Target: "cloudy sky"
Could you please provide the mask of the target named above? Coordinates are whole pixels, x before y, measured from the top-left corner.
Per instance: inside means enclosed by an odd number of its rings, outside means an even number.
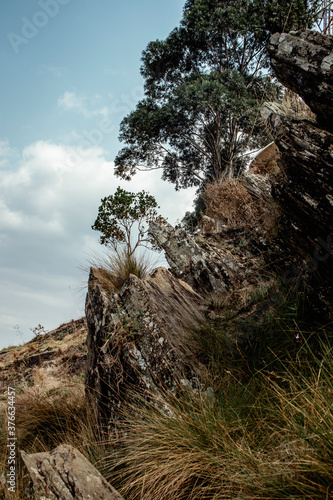
[[[161,207],[161,212],[172,224],[191,208],[193,190],[176,193],[172,185],[160,180],[160,172],[137,175],[129,184],[113,176],[113,161],[121,146],[118,140],[119,125],[122,118],[132,110],[143,95],[142,80],[139,71],[141,53],[149,41],[164,38],[180,21],[184,0],[40,0],[0,0],[0,54],[2,90],[0,96],[0,289],[1,298],[0,321],[0,348],[28,340],[33,336],[32,329],[41,323],[48,331],[63,323],[83,316],[87,273],[82,270],[100,249],[97,233],[91,230],[101,198],[113,193],[119,184],[131,191],[147,190],[155,196]]]

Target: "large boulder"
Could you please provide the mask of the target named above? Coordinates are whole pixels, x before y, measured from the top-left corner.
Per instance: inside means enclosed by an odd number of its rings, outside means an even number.
[[[158,268],[149,277],[141,280],[133,274],[117,293],[110,293],[99,279],[97,271],[91,268],[86,303],[86,314],[88,326],[87,346],[88,350],[86,380],[86,390],[92,410],[100,427],[107,426],[109,430],[117,430],[117,422],[121,418],[122,404],[132,398],[132,389],[148,398],[153,394],[157,397],[164,388],[176,392],[181,384],[196,390],[205,370],[196,357],[192,330],[200,327],[205,320],[205,301],[186,283],[176,278],[166,268]]]
[[[21,451],[21,456],[25,466],[31,479],[32,485],[31,494],[27,489],[25,498],[29,498],[49,500],[123,500],[123,498],[103,477],[97,470],[77,449],[69,445],[61,445],[50,452],[45,452],[30,454]]]
[[[317,115],[319,123],[328,130],[333,130],[333,37],[314,31],[299,32],[281,33],[276,33],[270,39],[268,50],[271,60],[271,64],[279,81],[287,87],[302,97],[311,109]]]
[[[159,224],[154,222],[150,224],[149,231],[157,243],[165,252],[166,258],[173,274],[187,283],[195,290],[201,294],[205,294],[208,292],[218,292],[222,293],[231,288],[239,267],[234,260],[231,255],[221,249],[211,246],[207,241],[200,245],[194,241],[194,239],[181,228],[176,229],[168,223]]]

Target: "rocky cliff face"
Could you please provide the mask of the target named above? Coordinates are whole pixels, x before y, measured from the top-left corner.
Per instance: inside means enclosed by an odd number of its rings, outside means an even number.
[[[86,314],[88,327],[87,350],[86,390],[93,413],[99,426],[117,433],[124,405],[133,399],[133,392],[141,394],[147,399],[161,400],[165,389],[177,393],[184,386],[193,391],[206,390],[206,369],[198,358],[198,347],[194,341],[194,331],[207,324],[207,317],[217,320],[218,314],[210,309],[212,298],[223,301],[230,296],[235,308],[243,306],[244,298],[265,282],[259,271],[263,264],[258,255],[258,247],[254,248],[246,241],[241,245],[244,235],[218,235],[196,241],[183,230],[174,228],[169,224],[151,224],[150,231],[166,254],[172,273],[164,268],[159,268],[142,280],[132,274],[120,290],[112,291],[100,277],[98,270],[92,269],[90,274],[86,304]],[[235,352],[237,348],[248,336],[232,331],[227,341],[230,353]],[[216,243],[220,238],[224,239],[221,244]]]
[[[322,127],[328,130],[333,130],[333,85],[332,81],[333,65],[333,37],[329,36],[313,31],[305,31],[307,32],[276,33],[271,37],[268,49],[271,59],[271,64],[280,82],[296,93],[301,96],[318,118],[318,121]]]
[[[287,255],[291,253],[297,256],[297,263],[286,271],[288,281],[296,280],[297,285],[307,285],[312,289],[311,301],[314,308],[329,319],[333,317],[332,297],[333,267],[332,257],[333,251],[333,114],[333,37],[314,32],[297,32],[288,34],[276,34],[270,39],[269,50],[272,65],[280,82],[301,96],[317,116],[317,123],[307,120],[301,120],[294,116],[285,115],[274,109],[267,118],[280,152],[283,171],[274,187],[274,195],[279,202],[282,211],[280,237],[281,244]]]
[[[175,229],[168,224],[151,224],[150,233],[165,253],[172,272],[160,267],[143,281],[132,275],[120,290],[111,292],[100,280],[95,270],[91,269],[86,305],[86,315],[88,323],[86,389],[92,410],[99,425],[115,430],[121,415],[123,403],[132,399],[133,389],[148,398],[158,399],[164,388],[177,392],[177,386],[184,385],[195,391],[204,385],[205,369],[198,361],[192,334],[193,329],[199,328],[206,319],[205,312],[210,294],[231,295],[245,284],[248,291],[252,284],[251,268],[258,273],[256,261],[247,248],[246,257],[239,254],[234,240],[231,245],[214,245],[206,239],[199,244],[182,229]],[[333,275],[332,255],[333,213],[333,141],[330,127],[332,71],[330,64],[331,39],[310,32],[273,35],[269,48],[273,65],[282,83],[301,94],[319,119],[305,113],[301,118],[295,113],[284,113],[278,105],[266,107],[266,114],[279,151],[282,170],[271,190],[264,177],[250,172],[245,180],[253,196],[270,200],[272,195],[278,200],[282,211],[279,240],[283,252],[294,256],[294,266],[286,269],[287,281],[305,281],[316,291],[311,297],[316,308],[330,317]]]
[[[76,375],[80,377],[86,364],[85,387],[93,417],[100,429],[112,430],[116,435],[124,404],[130,402],[134,393],[161,402],[164,389],[177,393],[183,386],[194,392],[205,390],[206,370],[197,357],[197,347],[193,340],[193,330],[200,328],[209,318],[214,321],[222,318],[208,307],[210,294],[225,299],[226,294],[233,302],[233,317],[259,316],[280,301],[271,296],[257,308],[254,298],[242,311],[242,295],[247,296],[265,283],[259,270],[264,267],[258,255],[265,252],[266,242],[260,240],[253,247],[245,237],[220,226],[209,241],[207,237],[199,243],[182,230],[168,225],[151,224],[150,232],[166,254],[171,270],[159,268],[143,280],[131,275],[121,289],[115,290],[100,279],[100,274],[91,268],[86,303],[86,318],[65,325],[18,348],[3,350],[0,354],[0,382],[5,389],[9,382],[17,387],[30,384],[50,390]],[[278,200],[282,212],[278,240],[285,261],[284,278],[287,283],[307,286],[311,308],[328,319],[333,319],[333,97],[333,38],[310,32],[275,34],[268,45],[273,67],[282,83],[303,97],[316,115],[301,116],[293,112],[286,112],[278,105],[266,105],[265,113],[279,151],[281,171],[273,185],[267,183],[267,177],[253,171],[244,176],[244,183],[253,197],[270,200],[272,196]],[[61,446],[49,453],[21,454],[32,481],[36,495],[54,498],[121,498],[75,448]],[[228,335],[234,339],[237,352],[253,333],[233,331],[230,320]],[[223,235],[223,245],[214,244]],[[215,221],[206,217],[210,225]]]

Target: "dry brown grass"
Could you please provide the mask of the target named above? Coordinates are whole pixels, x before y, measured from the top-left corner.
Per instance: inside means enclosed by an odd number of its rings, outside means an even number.
[[[266,202],[263,200],[255,200],[248,192],[242,183],[240,179],[225,180],[223,183],[214,183],[207,185],[204,194],[204,200],[206,207],[205,215],[213,219],[221,221],[221,223],[227,226],[231,229],[241,229],[245,230],[255,228],[264,232],[270,231],[276,223],[278,212],[277,207],[271,202]]]
[[[171,394],[165,394],[165,406],[148,403],[129,409],[121,453],[109,459],[112,481],[128,500],[217,500],[226,499],[251,500],[256,499],[317,500],[333,498],[332,452],[333,448],[332,432],[333,418],[332,347],[324,346],[320,355],[316,356],[305,343],[304,352],[297,360],[285,361],[284,372],[276,373],[269,368],[255,375],[248,383],[222,380],[220,391],[215,393],[215,398],[206,393],[184,395],[180,400]]]
[[[109,293],[113,293],[121,288],[131,274],[135,275],[141,279],[144,279],[156,266],[156,261],[151,254],[145,253],[141,254],[137,253],[129,256],[126,251],[120,251],[117,253],[106,253],[99,257],[95,258],[90,261],[90,265],[96,269],[96,273],[102,285]]]

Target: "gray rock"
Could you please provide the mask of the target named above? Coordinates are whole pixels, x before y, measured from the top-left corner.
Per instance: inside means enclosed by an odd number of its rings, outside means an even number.
[[[257,199],[262,199],[266,201],[272,200],[272,189],[268,174],[255,174],[248,172],[244,172],[242,180],[244,186],[251,195],[252,196]]]
[[[281,153],[281,160],[284,166],[283,172],[273,187],[274,197],[279,203],[281,210],[279,240],[286,255],[290,252],[298,257],[298,263],[288,278],[296,277],[297,272],[301,273],[303,285],[311,285],[312,291],[308,293],[315,308],[322,313],[329,319],[333,319],[332,290],[333,277],[332,246],[331,241],[333,234],[333,134],[306,121],[298,121],[272,114],[270,118],[271,126],[276,135],[276,143]]]
[[[333,37],[328,35],[324,35],[318,32],[312,31],[299,32],[281,33],[277,33],[272,36],[268,45],[268,49],[271,59],[271,64],[280,82],[303,98],[310,108],[316,114],[321,125],[328,130],[333,130]]]
[[[155,223],[151,223],[149,231],[156,241],[159,247],[165,251],[166,257],[173,274],[187,283],[195,290],[202,294],[209,292],[226,292],[232,285],[235,275],[239,269],[232,257],[221,250],[214,248],[207,243],[200,245],[193,240],[182,228],[176,229],[168,223],[161,224]]]
[[[52,451],[32,454],[28,454],[21,450],[21,456],[30,476],[33,486],[32,498],[36,500],[104,500],[123,500],[123,498],[103,477],[97,470],[77,449],[69,445],[61,445]]]
[[[158,268],[143,281],[132,274],[119,292],[111,295],[103,287],[93,268],[90,273],[86,306],[86,313],[88,328],[87,346],[88,350],[86,380],[86,390],[92,410],[101,428],[105,426],[112,431],[117,431],[117,422],[121,419],[122,403],[131,401],[133,389],[149,398],[153,394],[158,397],[160,391],[166,389],[177,392],[180,383],[196,390],[200,385],[204,369],[195,356],[195,346],[193,342],[192,329],[198,328],[204,320],[205,301],[186,283],[176,278],[164,268]]]
[[[333,319],[333,245],[333,71],[333,37],[314,32],[297,32],[288,34],[276,34],[271,38],[269,49],[272,65],[280,81],[302,97],[317,116],[317,123],[307,119],[302,120],[291,115],[281,113],[278,108],[271,108],[271,112],[267,113],[268,121],[281,155],[282,172],[273,188],[274,196],[278,201],[282,211],[279,236],[280,245],[286,256],[290,254],[296,258],[296,263],[285,271],[288,282],[295,281],[297,286],[307,286],[307,296],[312,309],[328,320]]]

